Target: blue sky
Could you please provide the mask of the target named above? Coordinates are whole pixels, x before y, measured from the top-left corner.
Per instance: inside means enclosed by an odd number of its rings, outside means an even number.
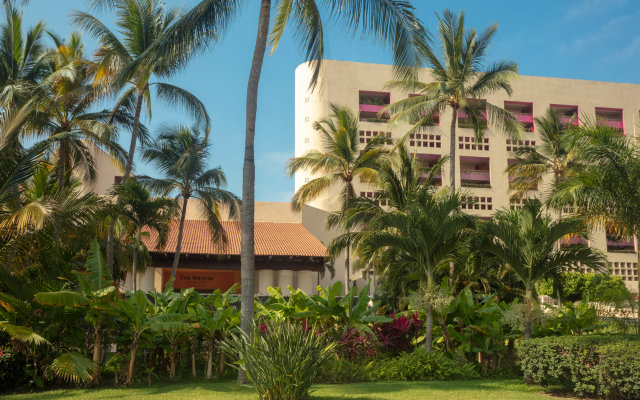
[[[414,0],[418,15],[431,30],[435,30],[435,13],[448,7],[454,10],[466,10],[467,24],[479,30],[497,22],[501,27],[488,53],[491,60],[508,58],[519,64],[521,74],[595,80],[640,83],[640,33],[637,29],[640,12],[637,0],[537,0],[533,1],[493,0]],[[242,165],[244,145],[245,93],[257,24],[258,0],[248,1],[228,33],[205,54],[198,57],[171,82],[194,92],[207,107],[213,122],[211,166],[221,165],[227,174],[230,190],[241,194]],[[294,69],[304,60],[292,37],[288,35],[274,55],[266,58],[260,86],[256,135],[256,199],[264,201],[288,201],[293,193],[293,179],[286,177],[284,168],[286,160],[294,155]],[[378,63],[391,63],[389,52],[326,22],[326,57],[331,59]],[[50,29],[65,37],[75,29],[68,17],[73,10],[88,10],[88,2],[83,0],[31,0],[24,10],[24,25],[29,26],[43,19]],[[190,124],[189,120],[178,112],[167,108],[156,101],[152,121],[145,121],[152,129],[165,122]],[[153,174],[153,169],[138,160],[136,167],[137,174]],[[170,5],[186,7],[195,4],[195,0],[166,0]],[[112,20],[107,12],[92,11],[108,24]],[[93,51],[95,42],[85,35],[88,50]],[[128,143],[125,133],[121,143]]]

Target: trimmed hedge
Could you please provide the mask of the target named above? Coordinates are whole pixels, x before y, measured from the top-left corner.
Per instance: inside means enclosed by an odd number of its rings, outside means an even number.
[[[611,335],[568,336],[539,338],[521,342],[518,347],[518,355],[521,361],[521,367],[526,381],[542,385],[557,384],[572,390],[579,395],[588,395],[605,396],[609,399],[640,399],[640,337],[636,335]]]

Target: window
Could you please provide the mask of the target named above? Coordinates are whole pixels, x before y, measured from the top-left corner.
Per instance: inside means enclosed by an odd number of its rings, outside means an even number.
[[[561,122],[566,129],[570,125],[579,126],[579,110],[578,106],[570,105],[551,104],[550,108],[555,110],[557,112]]]
[[[595,110],[596,121],[597,125],[602,126],[607,126],[624,134],[624,127],[623,110],[618,108],[614,108],[596,107]]]
[[[477,141],[476,141],[475,137],[471,136],[458,136],[458,148],[462,150],[478,150],[489,151],[489,138],[484,137]]]
[[[462,201],[461,208],[467,210],[485,210],[492,211],[492,197],[478,196],[465,196]]]
[[[384,132],[374,131],[364,130],[360,130],[359,133],[359,143],[364,144],[368,143],[375,137],[379,135],[383,135],[389,137],[390,139],[391,135],[391,132]]]
[[[441,148],[441,135],[437,134],[428,134],[424,133],[424,134],[417,133],[415,134],[410,134],[409,141],[409,145],[413,147],[434,148]]]
[[[487,121],[486,100],[482,99],[466,99],[470,107],[476,110],[475,117],[483,129],[487,128]],[[458,120],[458,128],[474,128],[473,119],[466,111],[462,110],[458,110],[457,114]]]

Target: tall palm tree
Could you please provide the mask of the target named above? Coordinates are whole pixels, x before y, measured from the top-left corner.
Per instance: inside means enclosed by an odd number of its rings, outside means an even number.
[[[24,38],[22,28],[22,14],[9,3],[4,3],[5,21],[0,27],[0,106],[20,107],[28,101],[37,83],[47,74],[46,67],[41,58],[45,48],[43,42],[46,32],[44,23],[40,22],[28,30]]]
[[[381,112],[393,114],[390,123],[404,121],[413,125],[407,134],[424,128],[432,119],[435,113],[443,114],[449,108],[451,112],[449,165],[450,173],[450,189],[455,192],[456,138],[456,130],[459,113],[464,114],[478,141],[481,139],[488,124],[492,128],[517,138],[524,129],[514,114],[488,102],[483,97],[501,90],[511,96],[512,90],[509,81],[517,75],[518,68],[515,62],[505,60],[487,65],[485,61],[487,49],[497,29],[497,25],[493,25],[479,35],[474,29],[465,29],[465,17],[463,11],[459,15],[447,9],[439,20],[439,53],[434,52],[430,46],[420,45],[420,56],[431,69],[432,82],[422,82],[412,79],[390,81],[387,86],[391,88],[397,88],[415,95],[386,106]]]
[[[521,147],[514,152],[515,162],[507,167],[506,172],[509,176],[514,178],[510,184],[510,188],[516,197],[521,197],[529,191],[539,188],[544,177],[549,174],[553,174],[552,189],[558,185],[560,181],[575,171],[578,165],[575,159],[574,139],[569,135],[556,110],[549,108],[544,116],[535,119],[537,130],[541,143],[534,147]]]
[[[436,192],[435,180],[441,172],[442,165],[448,157],[443,157],[438,163],[428,168],[413,154],[409,153],[404,140],[400,140],[390,152],[382,155],[377,167],[376,190],[374,197],[370,198],[361,196],[353,198],[345,211],[331,213],[327,218],[328,226],[335,226],[341,225],[348,231],[332,239],[327,248],[329,254],[333,257],[337,257],[350,245],[357,247],[358,244],[369,231],[366,227],[368,223],[378,216],[390,210],[406,210],[424,188],[429,191]],[[387,262],[392,262],[391,259],[382,258],[374,258],[382,265],[360,265],[368,270],[383,270]],[[386,280],[387,284],[394,281],[387,276]]]
[[[124,109],[133,116],[131,138],[122,181],[126,182],[131,174],[138,137],[140,133],[140,120],[144,103],[148,117],[151,118],[151,89],[156,88],[156,97],[173,107],[180,106],[187,110],[204,130],[209,131],[209,117],[203,104],[190,92],[177,86],[153,79],[169,79],[185,67],[192,56],[199,50],[205,48],[214,36],[214,32],[209,30],[196,34],[186,29],[185,22],[177,9],[166,9],[161,0],[109,0],[93,2],[110,6],[116,14],[116,25],[122,38],[105,26],[102,21],[89,13],[79,11],[73,12],[73,20],[81,27],[98,39],[100,47],[97,53],[98,63],[95,79],[96,84],[110,86],[113,92],[121,92],[113,111]],[[113,270],[113,235],[115,219],[110,227],[107,247],[107,265]],[[180,45],[164,45],[168,38],[180,37]]]
[[[364,183],[374,183],[377,175],[377,170],[382,157],[387,151],[383,146],[389,139],[382,135],[374,138],[361,149],[359,143],[358,116],[345,107],[330,103],[331,114],[328,118],[314,122],[313,127],[323,137],[323,151],[312,150],[299,157],[288,160],[287,169],[290,176],[301,170],[308,170],[312,174],[320,176],[311,180],[300,187],[291,200],[292,209],[299,211],[306,204],[314,200],[336,184],[341,186],[341,204],[339,213],[344,215],[355,195],[353,184],[354,179]],[[345,293],[349,291],[350,285],[350,249],[348,244],[346,250],[345,273]]]
[[[550,205],[557,207],[568,204],[576,206],[577,213],[584,216],[592,225],[602,227],[613,226],[620,236],[630,236],[640,240],[640,174],[640,149],[637,143],[610,128],[587,122],[580,128],[579,137],[576,143],[577,157],[582,166],[575,174],[560,182],[549,200]],[[638,331],[640,334],[640,309],[639,307],[638,322]],[[638,260],[640,266],[640,252],[638,252]]]
[[[566,246],[558,246],[560,241],[570,236],[580,236],[588,239],[588,228],[584,220],[574,217],[555,220],[543,212],[541,203],[537,200],[530,200],[520,209],[498,211],[491,220],[483,225],[481,234],[485,239],[482,247],[499,259],[505,268],[509,270],[522,284],[525,290],[524,303],[524,339],[531,339],[531,322],[534,286],[537,282],[571,268],[576,268],[581,264],[599,272],[606,271],[607,263],[605,256],[599,251],[584,244],[577,244]]]
[[[176,274],[179,262],[183,231],[189,199],[197,200],[200,211],[207,219],[210,231],[214,240],[225,240],[224,232],[220,220],[221,206],[228,212],[231,219],[237,215],[239,199],[231,192],[221,189],[226,183],[226,176],[220,167],[206,169],[209,153],[208,135],[203,135],[196,127],[174,126],[165,125],[161,130],[158,139],[151,143],[144,153],[143,158],[154,164],[165,177],[157,179],[146,177],[139,177],[140,183],[148,186],[155,192],[165,197],[175,192],[177,198],[182,198],[180,209],[181,213],[177,241],[171,275],[171,286]]]
[[[131,228],[128,232],[133,246],[132,262],[133,292],[137,291],[137,282],[138,252],[147,250],[142,242],[142,236],[148,236],[151,230],[158,233],[159,241],[157,245],[164,248],[168,234],[170,221],[175,214],[175,200],[164,197],[152,198],[150,192],[134,179],[122,184],[115,186],[112,194],[121,198],[121,201],[116,212],[127,219],[131,224]]]
[[[23,131],[25,137],[38,139],[56,137],[50,143],[49,152],[53,157],[57,170],[59,191],[64,191],[65,181],[73,170],[81,170],[86,178],[93,179],[95,175],[95,167],[92,152],[94,146],[103,150],[112,156],[119,165],[124,163],[124,151],[117,143],[117,126],[128,125],[130,120],[123,110],[118,110],[113,121],[110,110],[95,111],[91,109],[102,100],[101,90],[92,85],[92,64],[84,58],[84,48],[80,35],[74,32],[67,41],[52,36],[56,48],[43,55],[50,72],[39,84],[34,93],[34,116],[28,119]]]
[[[412,275],[425,285],[427,292],[432,293],[435,289],[435,283],[440,272],[448,272],[452,260],[458,247],[473,226],[473,217],[459,212],[462,198],[457,193],[445,193],[434,196],[424,188],[405,210],[384,213],[375,218],[367,227],[368,232],[359,243],[359,250],[365,262],[371,262],[374,257],[393,257],[394,262],[387,265],[385,271],[380,271],[382,276],[395,276],[397,271],[401,271],[400,275],[407,277]],[[433,338],[433,305],[427,300],[426,317],[426,331],[425,346],[427,351],[431,351]]]

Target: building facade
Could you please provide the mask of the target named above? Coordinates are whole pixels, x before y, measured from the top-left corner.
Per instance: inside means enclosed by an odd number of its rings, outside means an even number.
[[[517,202],[511,202],[509,194],[509,178],[504,171],[513,159],[513,151],[522,146],[535,146],[540,140],[536,130],[535,118],[543,116],[549,107],[556,109],[566,123],[579,124],[581,119],[598,121],[620,130],[623,134],[635,137],[637,121],[640,117],[640,85],[542,77],[518,76],[512,83],[513,93],[511,97],[502,92],[486,96],[488,102],[513,112],[527,129],[520,141],[508,138],[487,128],[483,139],[477,143],[472,130],[465,123],[465,115],[459,114],[456,138],[456,184],[474,201],[463,207],[467,213],[487,218],[498,209],[520,206]],[[364,144],[374,136],[383,135],[401,139],[411,126],[401,123],[391,126],[385,118],[380,118],[378,112],[386,105],[407,97],[412,94],[385,88],[385,84],[393,79],[392,66],[328,60],[323,63],[317,87],[312,91],[308,90],[312,71],[307,63],[298,66],[295,75],[295,157],[313,149],[322,149],[321,137],[313,130],[312,123],[328,116],[330,103],[348,107],[360,113],[360,143]],[[603,230],[594,231],[589,244],[605,252],[611,264],[611,273],[622,277],[628,288],[634,292],[638,291],[637,244],[635,240],[614,237]],[[408,146],[425,165],[430,165],[448,153],[450,145],[450,126],[453,114],[435,115],[433,125],[407,139]],[[337,188],[311,203],[312,207],[329,212],[339,208]],[[363,196],[372,197],[376,191],[374,186],[356,182],[356,192]],[[315,177],[303,171],[295,174],[295,190]],[[550,175],[530,196],[541,196],[552,180]],[[337,277],[343,277],[344,265],[341,259],[335,263]],[[443,168],[440,182],[450,182],[449,168]],[[430,72],[426,69],[421,72],[420,81],[430,82]]]

